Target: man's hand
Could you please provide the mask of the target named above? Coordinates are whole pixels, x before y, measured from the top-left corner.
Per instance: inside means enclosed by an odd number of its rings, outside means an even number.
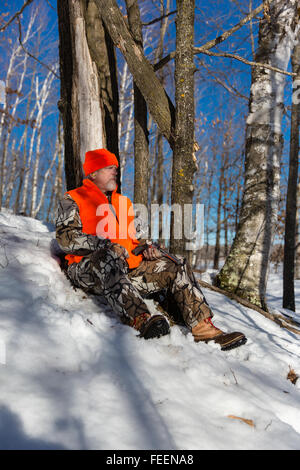
[[[113,243],[110,249],[121,258],[125,259],[130,257],[127,251],[124,247],[119,244],[115,243]]]
[[[142,252],[142,253],[145,259],[150,260],[154,260],[162,257],[163,256],[161,252],[154,246],[151,246],[151,245],[146,249]]]

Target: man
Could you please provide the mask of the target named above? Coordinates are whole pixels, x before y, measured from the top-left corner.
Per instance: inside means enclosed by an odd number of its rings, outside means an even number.
[[[146,295],[166,289],[171,293],[179,308],[184,321],[192,333],[196,342],[213,340],[219,344],[223,350],[239,346],[247,341],[245,336],[239,332],[225,333],[214,326],[211,320],[213,315],[200,289],[195,282],[190,267],[185,263],[178,265],[167,258],[156,248],[150,247],[137,256],[132,253],[138,242],[135,236],[133,207],[130,200],[116,192],[117,188],[116,182],[118,163],[116,156],[105,149],[97,149],[86,153],[83,166],[86,177],[81,187],[67,192],[60,203],[56,225],[56,238],[68,261],[67,273],[74,285],[92,293],[105,296],[108,302],[121,319],[140,332],[140,336],[146,339],[163,336],[169,333],[169,323],[163,315],[151,315],[143,299]]]

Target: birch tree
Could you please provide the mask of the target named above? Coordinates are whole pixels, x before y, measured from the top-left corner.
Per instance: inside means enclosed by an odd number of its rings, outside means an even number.
[[[44,116],[43,116],[45,108],[46,103],[50,93],[51,87],[54,77],[53,73],[49,72],[46,77],[43,84],[39,90],[39,82],[40,81],[36,80],[36,98],[35,96],[38,111],[36,121],[37,139],[35,149],[35,158],[33,167],[32,182],[32,193],[30,209],[29,213],[31,217],[35,217],[39,211],[41,205],[41,201],[38,202],[38,193],[39,173],[41,150],[42,124]],[[54,151],[53,162],[50,166],[51,168],[56,158],[57,152],[58,151]],[[43,187],[45,182],[48,178],[47,171],[44,176]],[[44,196],[43,194],[44,190],[43,190],[40,198]],[[28,179],[29,171],[27,177]],[[53,69],[56,70],[56,67]]]
[[[0,209],[2,204],[4,196],[7,156],[8,147],[14,124],[17,109],[21,99],[21,93],[25,77],[27,73],[28,57],[23,51],[21,44],[16,43],[13,47],[9,62],[5,83],[6,90],[11,90],[11,80],[17,76],[19,76],[14,103],[9,107],[8,95],[6,95],[3,111],[1,115],[0,126],[0,139],[2,139],[2,153],[0,169]],[[23,44],[26,44],[32,36],[32,30],[37,14],[37,10],[31,15],[25,36],[23,40]],[[21,73],[18,72],[18,67],[22,69]],[[6,121],[8,123],[6,127]],[[6,128],[4,133],[5,126]]]
[[[296,249],[295,258],[295,279],[300,280],[300,219],[299,215],[300,209],[300,182],[298,182],[297,189],[297,202],[296,223],[296,246],[295,251]]]
[[[127,155],[129,151],[130,138],[133,127],[134,104],[134,100],[132,86],[132,78],[130,74],[128,69],[128,65],[126,61],[124,61],[123,66],[120,71],[120,81],[119,102],[120,104],[119,109],[118,132],[118,139],[121,146],[122,143],[122,151],[120,154],[120,178],[122,184],[123,178],[124,170],[126,163]]]
[[[255,67],[252,71],[252,83],[246,131],[245,158],[245,183],[239,225],[230,253],[222,269],[217,278],[217,282],[220,287],[236,294],[267,310],[265,295],[269,262],[269,257],[277,219],[277,211],[279,198],[280,166],[283,142],[282,130],[283,96],[285,81],[285,76],[276,72],[270,68]],[[255,61],[286,71],[297,34],[298,12],[298,2],[294,0],[276,0],[271,3],[269,10],[260,21],[258,45]]]

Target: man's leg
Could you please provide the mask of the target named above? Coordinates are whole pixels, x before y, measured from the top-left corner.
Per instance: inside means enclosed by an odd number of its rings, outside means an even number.
[[[203,294],[199,288],[194,284],[190,267],[186,263],[179,265],[168,259],[163,257],[152,261],[143,260],[139,266],[129,272],[128,276],[132,283],[143,296],[160,291],[166,288],[171,292],[179,308],[186,325],[191,329],[197,325],[202,320],[206,318],[210,318],[214,315],[205,300]]]
[[[225,333],[214,326],[211,320],[213,314],[203,295],[200,288],[195,282],[190,266],[186,263],[178,265],[167,258],[161,258],[157,260],[149,261],[144,260],[137,268],[131,271],[128,275],[134,285],[142,295],[146,295],[167,288],[172,294],[181,312],[185,324],[190,328],[196,342],[201,341],[207,342],[213,340],[220,345],[222,350],[232,349],[245,343],[246,339],[244,334],[239,332]]]
[[[128,268],[127,263],[111,250],[101,250],[101,249],[90,255],[85,257],[78,263],[74,263],[68,266],[67,273],[74,285],[92,293],[98,295],[103,295],[115,312],[119,315],[121,319],[141,332],[142,336],[146,338],[160,336],[169,332],[169,328],[166,320],[163,321],[156,316],[155,321],[151,320],[151,330],[149,333],[149,322],[150,314],[148,308],[141,295],[127,275]],[[147,331],[145,331],[145,325],[147,322]]]

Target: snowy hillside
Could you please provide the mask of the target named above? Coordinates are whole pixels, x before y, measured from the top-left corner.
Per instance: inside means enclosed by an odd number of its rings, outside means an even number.
[[[120,323],[108,307],[72,288],[61,272],[56,260],[50,257],[49,247],[54,235],[43,223],[29,218],[17,217],[5,211],[0,213],[0,431],[0,449],[275,449],[300,449],[300,378],[294,386],[286,377],[290,367],[300,375],[300,337],[276,325],[259,314],[207,289],[203,290],[215,313],[214,323],[225,330],[240,330],[247,334],[248,340],[246,345],[232,351],[222,352],[216,344],[196,344],[185,328],[172,327],[170,336],[146,341],[138,338],[136,331]],[[269,298],[273,307],[281,308],[281,281],[278,275],[272,274],[269,283]],[[297,288],[299,318],[300,314],[300,285],[298,281]],[[229,416],[252,420],[247,422]]]

